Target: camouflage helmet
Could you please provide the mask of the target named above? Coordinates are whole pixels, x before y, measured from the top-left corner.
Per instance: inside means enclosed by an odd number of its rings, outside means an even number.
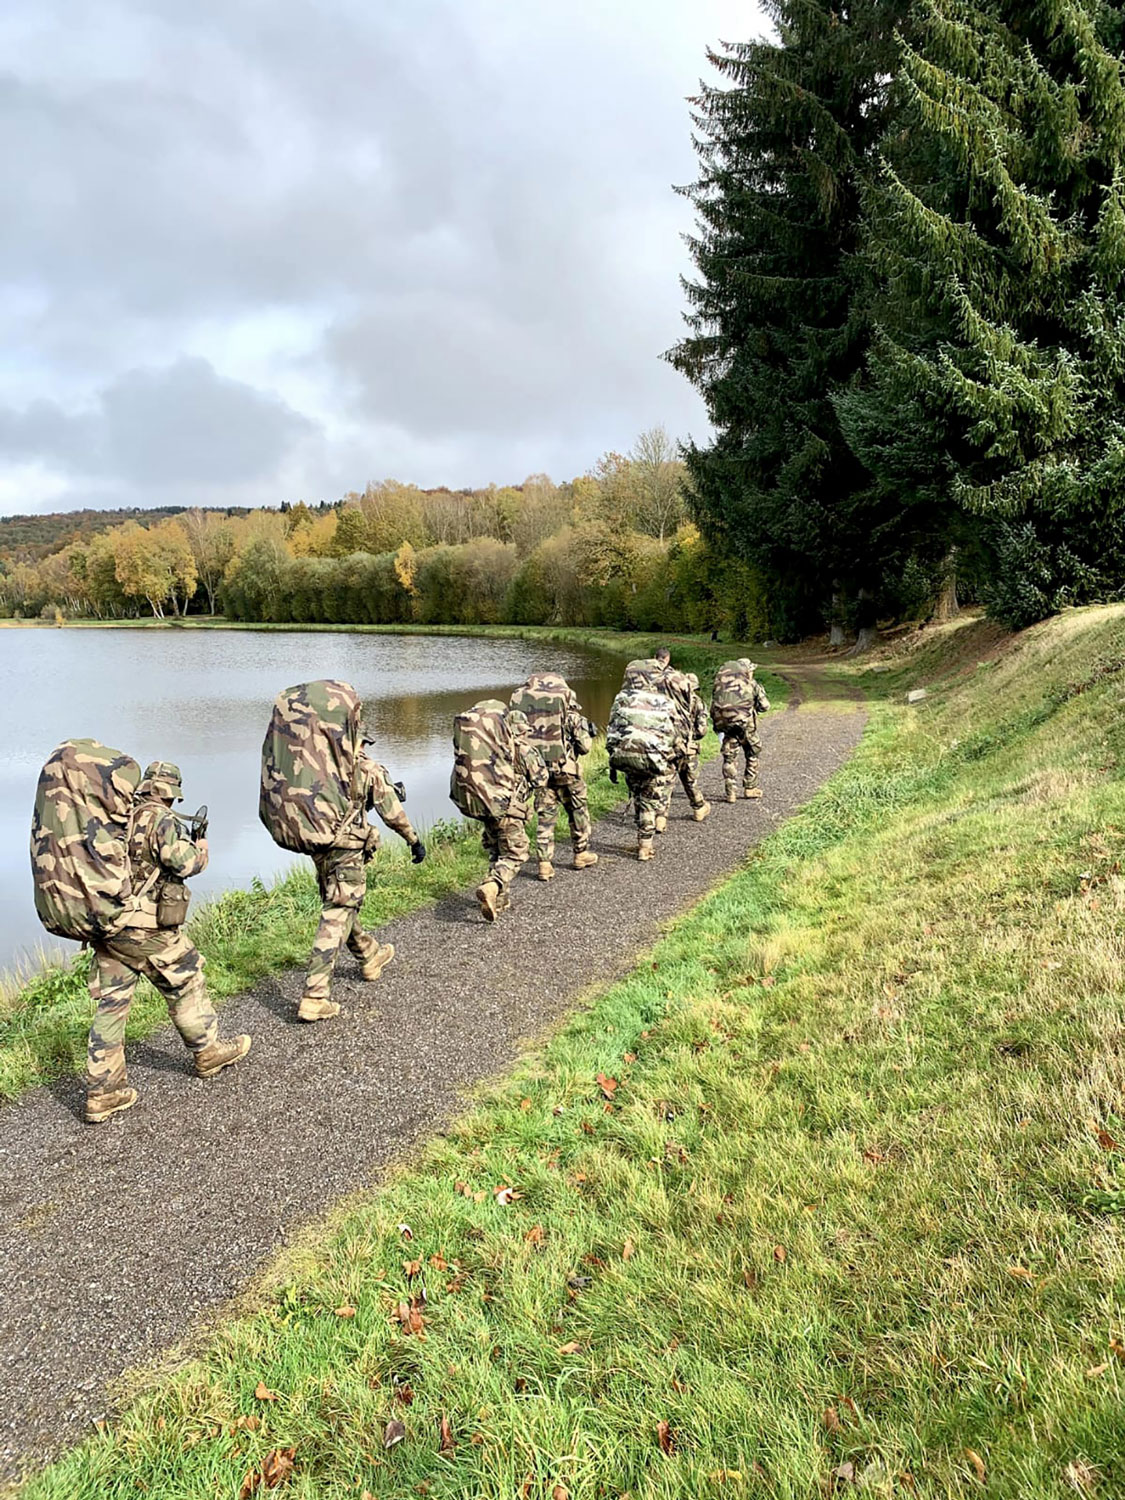
[[[156,761],[147,766],[142,780],[137,790],[137,797],[155,796],[162,799],[183,800],[181,770],[172,762]]]

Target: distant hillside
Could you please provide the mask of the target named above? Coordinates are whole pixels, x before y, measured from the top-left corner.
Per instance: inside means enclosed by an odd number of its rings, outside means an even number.
[[[130,520],[146,526],[182,513],[188,508],[183,506],[166,506],[154,508],[126,508],[110,510],[87,509],[53,513],[0,517],[0,557],[17,558],[28,561],[37,561],[80,537],[89,537]],[[233,509],[230,514],[246,514],[243,509]]]

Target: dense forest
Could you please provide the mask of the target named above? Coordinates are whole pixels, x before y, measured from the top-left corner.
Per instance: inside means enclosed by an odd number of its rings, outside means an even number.
[[[1120,597],[1125,590],[1125,87],[1122,62],[1125,7],[1084,0],[768,0],[775,37],[712,50],[713,77],[692,103],[700,176],[682,190],[696,211],[684,339],[666,356],[703,394],[714,436],[679,450],[658,427],[568,484],[533,475],[521,485],[451,493],[384,481],[315,510],[301,504],[243,515],[190,511],[142,526],[136,518],[37,547],[34,530],[0,554],[0,613],[30,615],[218,611],[243,620],[579,623],[790,638],[822,629],[864,645],[877,621],[938,615],[971,597],[1017,628],[1069,604]]]

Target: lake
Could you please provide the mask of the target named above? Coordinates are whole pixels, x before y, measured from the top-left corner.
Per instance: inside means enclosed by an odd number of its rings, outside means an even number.
[[[458,815],[448,798],[453,714],[485,697],[504,697],[533,670],[560,670],[575,689],[588,714],[604,727],[623,665],[606,654],[516,640],[339,632],[66,628],[0,630],[0,689],[8,727],[0,740],[0,974],[76,948],[44,932],[34,912],[28,846],[35,787],[42,763],[61,739],[92,737],[130,754],[144,766],[153,759],[173,760],[184,772],[184,812],[206,802],[210,811],[210,866],[191,886],[198,895],[245,885],[289,867],[296,857],[275,847],[257,817],[260,750],[273,701],[279,690],[303,681],[334,677],[354,684],[365,705],[365,724],[376,740],[372,752],[408,790],[407,809],[417,826]]]

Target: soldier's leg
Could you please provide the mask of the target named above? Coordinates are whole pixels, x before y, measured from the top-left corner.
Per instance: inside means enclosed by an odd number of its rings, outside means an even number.
[[[299,1014],[308,1019],[318,1019],[337,1013],[339,1008],[330,1001],[331,980],[339,950],[352,934],[366,888],[361,851],[347,851],[340,854],[320,857],[316,861],[319,887],[322,900],[322,912],[308,968]]]
[[[744,736],[745,760],[745,768],[743,782],[743,795],[747,798],[759,798],[762,794],[758,784],[758,760],[761,749],[761,740],[755,732]]]
[[[677,773],[675,762],[665,772],[652,778],[647,794],[655,799],[654,816],[655,833],[665,833]]]
[[[482,915],[488,921],[495,921],[498,914],[511,906],[509,891],[511,882],[530,854],[530,842],[525,822],[521,819],[505,818],[495,821],[494,836],[496,847],[488,878],[477,889],[476,894]]]
[[[707,804],[699,785],[699,759],[697,753],[687,752],[681,760],[678,767],[680,780],[693,811],[697,812]]]
[[[482,826],[481,839],[482,847],[491,864],[497,856],[499,848],[498,835],[498,820],[490,817],[482,820]]]
[[[653,858],[653,838],[656,830],[658,817],[666,806],[665,796],[667,777],[647,777],[639,780],[634,794],[636,807],[636,818],[638,833],[638,859],[645,860]]]
[[[86,1086],[89,1095],[107,1094],[125,1088],[127,1076],[124,1052],[124,1038],[128,1013],[139,974],[102,945],[94,948],[90,982],[95,1011],[88,1039]]]
[[[540,879],[551,878],[543,871],[542,866],[553,864],[555,852],[555,834],[559,810],[559,792],[553,785],[549,784],[535,792],[535,805],[537,816],[536,852],[540,867]]]
[[[562,795],[570,826],[575,868],[580,869],[589,867],[597,863],[599,857],[589,849],[591,823],[588,801],[588,790],[583,777],[579,774],[563,788]]]
[[[737,800],[738,763],[740,746],[740,736],[733,731],[728,730],[723,734],[721,750],[722,770],[726,801],[731,804]]]
[[[203,957],[181,929],[154,932],[137,941],[137,956],[141,963],[141,970],[164,998],[171,1018],[187,1048],[197,1056],[213,1044],[218,1036],[218,1019],[206,993]]]

